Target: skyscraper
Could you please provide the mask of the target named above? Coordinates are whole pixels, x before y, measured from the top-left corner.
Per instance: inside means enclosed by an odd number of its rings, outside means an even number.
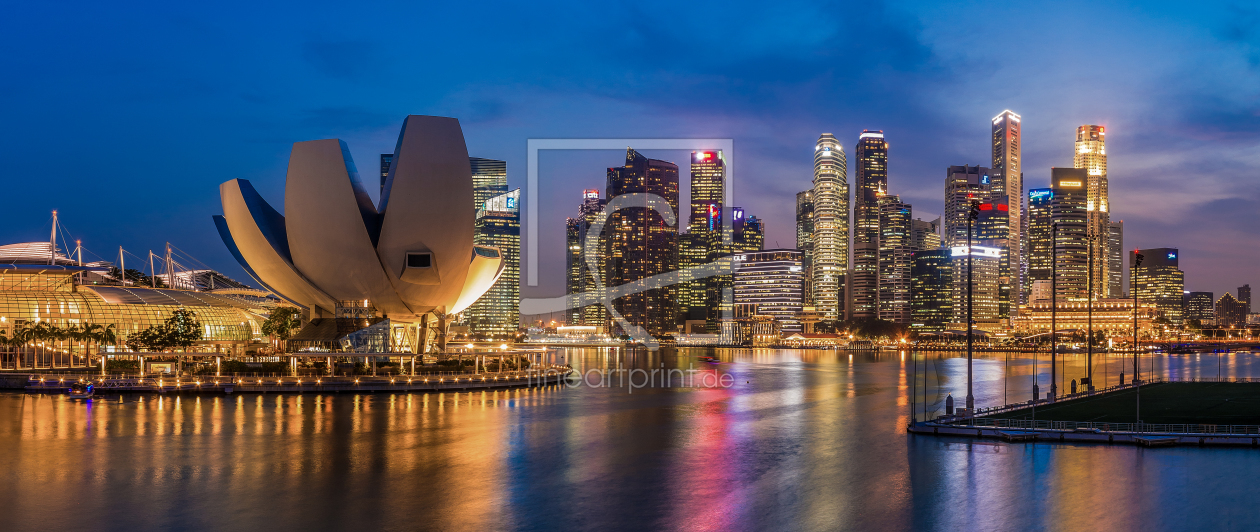
[[[1093,276],[1094,284],[1090,289],[1095,297],[1101,297],[1108,294],[1112,278],[1110,274],[1110,231],[1107,166],[1107,157],[1105,149],[1105,131],[1103,126],[1091,125],[1081,125],[1077,129],[1074,154],[1074,168],[1083,169],[1087,175],[1087,199],[1088,221],[1087,233],[1097,235],[1095,242],[1095,256]]]
[[[732,255],[763,250],[764,238],[764,228],[760,220],[754,216],[745,216],[744,208],[734,207],[726,210],[731,219],[729,239],[718,239],[710,249],[710,262],[726,262],[733,270],[736,266]],[[734,274],[713,275],[706,279],[707,299],[704,307],[705,311],[706,328],[709,333],[716,334],[723,332],[722,321],[733,314],[733,301],[724,295],[734,287]],[[720,235],[726,225],[720,217],[715,225],[715,233]]]
[[[1217,300],[1215,307],[1216,326],[1222,328],[1241,328],[1246,326],[1247,320],[1248,309],[1247,305],[1227,292]]]
[[[734,279],[735,318],[747,318],[757,315],[771,316],[781,323],[783,332],[800,332],[802,328],[797,316],[802,308],[803,269],[801,265],[801,252],[797,250],[765,250],[738,254]]]
[[[1123,278],[1124,267],[1123,263],[1124,257],[1123,248],[1123,221],[1109,222],[1109,234],[1107,251],[1108,271],[1108,285],[1107,298],[1125,298]],[[1096,248],[1095,252],[1097,261],[1099,251]]]
[[[1012,273],[1008,284],[1015,293],[1009,296],[1010,300],[1017,303],[1011,307],[1016,308],[1018,302],[1024,300],[1019,292],[1024,283],[1020,273],[1026,270],[1026,252],[1022,247],[1025,240],[1022,233],[1024,225],[1022,218],[1024,206],[1023,179],[1021,157],[1021,116],[1009,110],[1005,110],[992,119],[992,146],[993,196],[992,201],[996,204],[1004,203],[1009,206],[1008,231],[1008,249],[1007,256],[1008,268]]]
[[[1001,249],[977,245],[973,245],[970,250],[973,273],[971,277],[972,291],[972,318],[975,322],[1000,320],[999,298],[1000,294],[999,273],[1003,254]],[[967,324],[968,248],[964,242],[951,248],[953,285],[952,283],[953,322],[966,329]]]
[[[1028,190],[1025,243],[1027,270],[1024,281],[1025,285],[1022,291],[1027,295],[1032,293],[1032,287],[1036,281],[1050,281],[1052,268],[1051,255],[1052,215],[1051,204],[1054,192],[1051,188]],[[1035,299],[1028,295],[1024,301],[1030,303]]]
[[[947,171],[945,186],[945,210],[943,218],[944,230],[943,240],[946,247],[967,246],[967,228],[970,203],[974,200],[984,203],[990,202],[992,172],[987,167],[965,166],[950,166]]]
[[[936,249],[913,252],[911,272],[912,279],[911,298],[911,327],[916,330],[929,331],[942,331],[952,318],[953,312],[952,253],[950,249]]]
[[[930,221],[915,219],[911,221],[911,243],[912,251],[920,251],[935,250],[941,248],[940,225],[940,218]]]
[[[850,318],[874,318],[880,315],[879,297],[880,271],[880,225],[881,213],[880,200],[887,192],[888,145],[882,132],[864,130],[855,149],[854,214],[852,266],[849,281],[851,297],[848,304]]]
[[[813,307],[812,286],[812,276],[813,236],[814,231],[813,218],[814,214],[813,189],[797,193],[796,199],[796,248],[802,251],[802,265],[804,276],[804,285],[803,289],[804,305]]]
[[[513,337],[518,330],[520,298],[519,291],[520,221],[520,188],[488,199],[476,214],[475,244],[497,247],[504,258],[505,265],[502,274],[492,287],[466,311],[470,332],[508,337]]]
[[[976,244],[1000,250],[1000,260],[998,274],[998,291],[999,318],[1006,319],[1012,316],[1012,264],[1009,253],[1011,247],[1009,237],[1009,207],[1000,196],[995,203],[983,203],[979,205],[980,212],[973,228],[973,238]]]
[[[604,277],[606,286],[613,287],[676,270],[678,266],[678,226],[669,226],[655,210],[645,207],[623,208],[608,215],[605,229],[607,272]],[[607,195],[610,201],[623,194],[638,193],[654,194],[665,198],[676,217],[678,210],[678,167],[673,163],[648,158],[628,148],[624,167],[609,168],[607,174]],[[639,326],[654,336],[673,333],[676,327],[677,289],[671,284],[618,298],[613,305],[629,323]]]
[[[911,322],[911,258],[912,252],[911,205],[901,202],[898,195],[882,195],[879,200],[880,213],[878,247],[878,319],[907,324]]]
[[[1135,290],[1138,300],[1154,303],[1158,311],[1173,324],[1181,324],[1183,320],[1181,312],[1184,293],[1184,273],[1179,268],[1179,251],[1175,248],[1156,248],[1130,251],[1129,263],[1131,267],[1130,278],[1131,290]],[[1143,255],[1143,259],[1141,265],[1136,265],[1135,254]]]
[[[1189,292],[1184,295],[1183,304],[1183,319],[1188,320],[1198,320],[1201,325],[1207,325],[1215,321],[1214,304],[1214,294],[1211,292]]]
[[[1249,284],[1245,284],[1237,289],[1237,300],[1244,304],[1246,308],[1245,313],[1251,313],[1251,292]]]
[[[831,133],[823,133],[817,142],[814,154],[813,196],[814,200],[814,233],[812,267],[814,304],[827,320],[843,319],[845,285],[849,251],[849,191],[847,177],[847,163],[843,148]]]
[[[606,271],[606,263],[602,245],[597,243],[601,241],[597,238],[595,247],[587,249],[588,229],[603,216],[606,201],[600,198],[599,190],[586,188],[583,192],[583,200],[578,209],[578,217],[566,219],[567,251],[567,265],[566,294],[576,294],[590,292],[598,292],[595,282],[595,274]],[[594,304],[569,310],[568,324],[573,325],[589,325],[606,327],[608,319],[607,309],[601,304]],[[594,269],[587,261],[588,250],[597,261]]]
[[[723,153],[719,151],[696,151],[691,154],[690,200],[687,233],[679,236],[679,259],[681,268],[689,268],[703,265],[722,256],[722,218],[726,167]],[[679,313],[682,320],[699,320],[706,319],[708,307],[708,292],[709,278],[685,280],[678,285]]]
[[[389,170],[392,163],[394,153],[380,155],[380,192],[383,194],[387,179]]]
[[[507,193],[506,163],[503,161],[471,157],[469,159],[473,182],[474,208],[479,209],[483,207],[485,202],[491,198]]]
[[[1056,291],[1059,301],[1084,301],[1088,296],[1088,218],[1085,170],[1073,168],[1051,168],[1052,193],[1051,204],[1051,222],[1057,229],[1057,235],[1053,242],[1052,259],[1057,268]],[[1095,262],[1105,262],[1102,258],[1096,255]],[[1178,291],[1177,299],[1179,307],[1181,295]]]

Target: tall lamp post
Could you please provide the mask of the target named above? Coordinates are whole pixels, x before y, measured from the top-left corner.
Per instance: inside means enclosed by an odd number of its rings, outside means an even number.
[[[1049,397],[1049,401],[1053,402],[1057,395],[1056,366],[1057,344],[1057,250],[1058,244],[1057,239],[1058,223],[1052,223],[1052,313],[1051,336],[1052,340],[1051,351],[1051,372]]]
[[[1135,389],[1135,418],[1139,431],[1141,422],[1140,413],[1140,373],[1138,353],[1138,345],[1137,341],[1138,335],[1137,309],[1139,300],[1138,297],[1138,280],[1139,268],[1144,256],[1139,253],[1135,253],[1135,260],[1132,268],[1133,286],[1134,308],[1134,339],[1133,343],[1134,355],[1134,373],[1133,382]]]
[[[973,375],[972,365],[973,355],[973,331],[974,327],[972,315],[973,297],[972,239],[974,222],[978,218],[980,210],[978,200],[971,200],[968,216],[966,257],[967,265],[967,385],[966,408],[969,416],[974,412],[974,398],[972,389]]]
[[[1094,391],[1094,386],[1092,376],[1092,351],[1094,340],[1092,325],[1092,307],[1094,291],[1094,278],[1093,259],[1094,243],[1100,236],[1091,229],[1087,236],[1088,254],[1088,284],[1087,309],[1088,323],[1087,327],[1088,331],[1087,346],[1087,375],[1084,383],[1088,392]]]

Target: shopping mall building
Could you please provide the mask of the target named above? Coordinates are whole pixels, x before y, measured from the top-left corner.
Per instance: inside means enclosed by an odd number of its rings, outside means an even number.
[[[195,345],[194,351],[244,355],[266,344],[260,332],[261,323],[280,301],[266,292],[236,287],[198,291],[148,288],[123,283],[108,274],[111,265],[107,263],[82,263],[59,253],[53,254],[50,242],[0,245],[0,332],[10,339],[19,328],[40,323],[47,323],[60,327],[92,325],[115,326],[119,347],[105,346],[105,351],[122,350],[128,336],[152,326],[162,324],[177,309],[184,308],[194,312],[203,330],[202,340]],[[70,345],[74,341],[64,341],[50,347],[22,350],[22,361],[12,346],[0,346],[0,369],[13,369],[20,361],[23,367],[76,367],[90,363],[82,352],[90,347]]]

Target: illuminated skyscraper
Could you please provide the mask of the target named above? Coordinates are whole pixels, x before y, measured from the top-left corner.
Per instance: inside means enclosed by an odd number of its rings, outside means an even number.
[[[1231,294],[1227,292],[1217,300],[1214,311],[1216,320],[1216,326],[1222,328],[1242,328],[1246,326],[1249,306],[1245,303],[1236,298]]]
[[[801,252],[797,250],[768,250],[738,254],[733,290],[736,318],[750,318],[757,315],[770,316],[779,321],[784,332],[799,332],[803,329],[797,315],[802,309],[802,297],[803,269],[801,265]]]
[[[1123,278],[1124,267],[1123,238],[1123,220],[1110,222],[1108,244],[1106,255],[1108,263],[1108,285],[1107,298],[1121,298],[1125,297]],[[1095,261],[1100,257],[1099,250],[1095,248]]]
[[[1251,292],[1249,284],[1245,284],[1237,289],[1238,294],[1237,299],[1246,306],[1245,313],[1251,313]]]
[[[998,273],[998,291],[999,318],[1005,319],[1011,317],[1012,301],[1012,265],[1009,253],[1010,248],[1009,231],[1009,207],[1003,198],[998,198],[998,202],[981,204],[978,218],[973,226],[973,239],[976,244],[1000,250],[1001,255]]]
[[[485,202],[491,198],[507,193],[506,163],[503,161],[471,157],[469,157],[473,182],[474,198],[474,208],[479,209],[483,207]]]
[[[1051,222],[1058,229],[1053,245],[1053,261],[1057,268],[1056,292],[1059,301],[1084,301],[1088,296],[1088,244],[1087,237],[1088,219],[1085,170],[1073,168],[1051,168],[1052,195],[1051,204]],[[1094,262],[1106,262],[1103,255]],[[1180,291],[1176,297],[1180,306]]]
[[[678,226],[669,226],[655,210],[645,207],[630,207],[608,214],[605,230],[606,240],[605,255],[607,272],[604,278],[606,286],[613,287],[676,270],[678,266]],[[607,195],[610,201],[623,194],[640,193],[653,194],[665,198],[676,217],[678,210],[678,167],[673,163],[648,158],[628,148],[625,166],[607,169]],[[650,289],[616,299],[614,305],[628,322],[638,326],[655,336],[674,333],[676,329],[677,287],[669,285]]]
[[[579,208],[578,217],[566,219],[566,231],[567,259],[566,294],[576,294],[590,292],[598,292],[594,278],[598,271],[606,271],[602,244],[589,249],[597,262],[594,270],[587,261],[587,236],[591,225],[604,215],[605,200],[600,199],[598,190],[592,189],[583,190],[583,201]],[[568,310],[568,325],[589,325],[606,327],[608,319],[607,309],[601,304],[595,304]]]
[[[880,198],[887,193],[888,145],[882,132],[864,130],[855,149],[854,214],[852,267],[848,281],[850,297],[848,303],[850,318],[874,318],[880,314],[879,298],[880,270]]]
[[[879,200],[880,213],[878,247],[878,319],[907,324],[911,323],[911,258],[912,252],[911,205],[901,202],[897,195],[882,195]]]
[[[392,163],[394,153],[380,155],[380,168],[381,172],[380,179],[380,190],[382,194],[384,191],[389,170]]]
[[[1183,319],[1188,320],[1198,320],[1201,325],[1208,325],[1214,322],[1215,318],[1214,305],[1214,294],[1211,292],[1188,292],[1184,294],[1183,303]]]
[[[952,251],[948,249],[935,249],[912,252],[911,328],[926,331],[942,331],[951,320],[953,315],[953,284]]]
[[[999,276],[1003,253],[1002,249],[975,245],[971,247],[971,266],[974,272],[971,278],[972,288],[972,319],[978,321],[994,321],[1000,319],[999,299],[1000,293]],[[966,329],[967,315],[968,249],[965,242],[951,248],[953,285],[952,289],[953,323],[960,324],[962,328]]]
[[[1051,255],[1052,216],[1051,203],[1053,196],[1053,188],[1029,189],[1027,206],[1025,248],[1027,256],[1027,272],[1025,276],[1023,292],[1031,295],[1033,284],[1037,281],[1050,281],[1052,268]],[[1031,298],[1026,298],[1026,302],[1032,302]]]
[[[680,268],[696,267],[718,259],[722,254],[722,217],[724,198],[726,166],[723,153],[719,151],[696,151],[691,153],[691,166],[689,213],[687,233],[679,236],[679,254]],[[709,278],[700,278],[685,281],[678,285],[679,311],[681,320],[696,320],[707,319]]]
[[[1156,248],[1131,251],[1129,261],[1131,268],[1135,265],[1135,254],[1142,255],[1143,261],[1135,268],[1131,269],[1130,276],[1131,290],[1135,290],[1139,301],[1155,304],[1158,311],[1173,324],[1179,325],[1183,322],[1182,312],[1184,293],[1184,273],[1179,268],[1179,253],[1177,248]],[[1218,311],[1217,320],[1221,319]]]
[[[1005,110],[992,119],[992,164],[991,169],[994,174],[992,182],[992,202],[996,204],[1004,203],[1009,206],[1008,232],[1008,269],[1012,272],[1009,284],[1013,292],[1008,299],[1017,303],[1012,308],[1013,310],[1021,299],[1019,292],[1025,282],[1020,278],[1021,272],[1025,271],[1026,253],[1022,246],[1025,241],[1022,233],[1024,225],[1022,218],[1024,203],[1023,181],[1021,157],[1021,116],[1009,110]]]
[[[812,267],[814,304],[817,310],[830,320],[843,319],[846,274],[848,269],[849,239],[849,190],[847,178],[847,163],[843,148],[831,133],[823,133],[815,146],[813,187],[814,207],[814,233]]]
[[[814,214],[813,189],[797,193],[796,199],[796,248],[802,251],[802,265],[804,276],[804,286],[803,290],[804,304],[808,306],[813,306],[812,288],[812,267],[814,223],[813,218]]]
[[[935,250],[941,248],[940,225],[940,218],[930,221],[926,221],[918,219],[912,220],[911,225],[912,234],[911,239],[911,243],[912,251],[920,251]]]
[[[1086,170],[1087,178],[1087,188],[1088,232],[1099,236],[1096,241],[1093,278],[1094,285],[1091,289],[1097,298],[1108,294],[1113,280],[1110,274],[1110,231],[1107,166],[1107,157],[1105,147],[1105,131],[1103,126],[1091,125],[1078,126],[1075,144],[1074,159],[1074,168]]]
[[[948,168],[945,186],[945,210],[943,218],[944,230],[943,240],[946,247],[967,246],[967,227],[971,201],[975,200],[984,203],[990,202],[992,172],[986,167],[965,166],[952,166]]]
[[[519,292],[520,220],[520,188],[510,192],[488,199],[476,214],[475,244],[497,247],[504,258],[505,266],[501,275],[494,285],[466,311],[470,332],[508,337],[514,337],[518,329],[520,296]]]

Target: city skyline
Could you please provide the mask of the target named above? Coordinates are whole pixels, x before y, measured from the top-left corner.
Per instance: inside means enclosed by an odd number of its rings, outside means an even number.
[[[681,59],[719,50],[717,36],[665,27],[669,48],[628,37],[585,47],[587,30],[552,36],[525,47],[503,47],[501,41],[544,14],[482,13],[413,40],[378,30],[378,19],[366,13],[336,17],[349,41],[317,37],[330,16],[262,8],[257,15],[290,20],[284,28],[243,34],[227,46],[198,45],[197,40],[233,23],[220,14],[199,15],[211,25],[190,30],[181,6],[167,6],[137,18],[24,4],[12,20],[32,20],[5,33],[19,51],[36,42],[57,42],[39,63],[10,58],[13,76],[30,82],[1,88],[12,102],[6,135],[13,195],[31,199],[0,215],[16,241],[41,240],[53,208],[92,252],[108,257],[116,247],[158,250],[168,240],[235,278],[245,278],[200,215],[215,208],[206,198],[224,178],[250,178],[265,197],[279,197],[291,139],[344,138],[361,165],[393,149],[395,121],[407,113],[455,116],[466,128],[471,153],[508,162],[510,186],[524,187],[526,138],[658,136],[735,138],[740,164],[735,199],[766,220],[768,246],[788,247],[794,241],[790,208],[812,171],[806,147],[823,131],[834,132],[850,150],[862,129],[881,129],[895,141],[890,176],[898,193],[924,220],[936,216],[938,168],[952,164],[991,165],[991,118],[1007,108],[1021,115],[1024,189],[1047,187],[1050,167],[1073,165],[1073,133],[1084,123],[1107,128],[1112,220],[1126,220],[1125,248],[1181,247],[1190,290],[1223,293],[1247,281],[1250,265],[1260,260],[1260,237],[1232,222],[1260,207],[1260,181],[1252,148],[1258,138],[1253,90],[1260,75],[1252,65],[1256,35],[1247,31],[1248,8],[1158,6],[1141,15],[1114,6],[1084,10],[978,5],[967,8],[851,6],[843,25],[825,24],[816,6],[800,6],[800,28],[790,32],[754,11],[732,10],[725,18],[766,30],[764,45],[726,48],[724,60],[709,65]],[[557,204],[589,184],[592,155],[551,154],[542,158],[544,205]],[[948,29],[966,21],[1015,19],[1027,30],[1000,47],[974,49],[948,37]],[[472,20],[503,30],[438,62],[420,52],[467,30]],[[492,71],[475,69],[473,58],[490,49],[516,59]],[[884,52],[855,70],[839,66],[872,41]],[[1050,50],[1034,36],[1067,28],[1090,39],[1065,39]],[[142,83],[101,68],[101,57],[117,58],[119,69],[154,73]],[[523,290],[525,298],[563,293],[563,278]],[[596,28],[606,15],[571,13],[570,27]],[[630,84],[597,81],[613,70],[639,73],[641,80]],[[662,90],[670,76],[696,73],[685,90]],[[531,58],[542,52],[565,58],[539,71]],[[92,165],[48,165],[74,152]],[[541,242],[541,255],[560,256],[564,243]],[[154,99],[150,80],[158,76],[172,86]],[[109,124],[110,135],[85,135],[87,124]],[[572,214],[564,208],[539,227],[554,227]],[[104,182],[90,194],[65,193],[65,185],[89,189]],[[683,152],[652,155],[684,164]],[[101,204],[110,205],[110,217],[95,216]],[[816,53],[835,62],[802,59]],[[636,21],[632,34],[649,31]]]

